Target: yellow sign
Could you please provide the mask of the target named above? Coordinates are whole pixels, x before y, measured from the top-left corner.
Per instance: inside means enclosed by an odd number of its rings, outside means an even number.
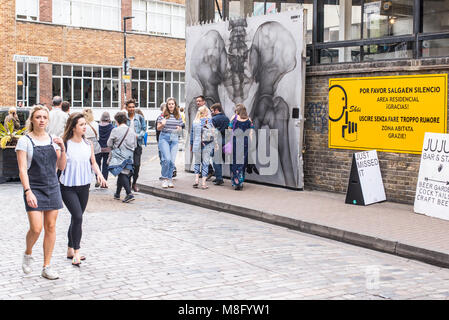
[[[421,154],[425,132],[447,133],[447,105],[448,93],[447,74],[433,74],[431,75],[420,75],[330,79],[329,84],[329,148],[364,150],[376,149],[380,151]]]

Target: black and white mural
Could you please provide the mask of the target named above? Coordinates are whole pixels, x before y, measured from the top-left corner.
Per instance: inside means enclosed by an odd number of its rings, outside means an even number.
[[[245,105],[258,133],[257,143],[269,146],[269,140],[276,137],[261,132],[277,131],[277,146],[261,157],[266,159],[267,155],[276,162],[275,171],[268,174],[253,174],[246,176],[248,180],[296,188],[303,188],[302,152],[303,130],[305,62],[304,17],[303,10],[237,19],[215,23],[186,27],[186,82],[187,126],[189,130],[197,111],[195,96],[204,95],[209,108],[213,103],[220,102],[227,116],[231,118],[235,105],[241,102]],[[260,170],[266,165],[257,151],[256,167]]]

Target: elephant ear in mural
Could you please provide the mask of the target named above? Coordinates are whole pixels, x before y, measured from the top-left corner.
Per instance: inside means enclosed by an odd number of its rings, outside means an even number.
[[[302,127],[298,127],[291,117],[293,107],[300,108],[303,115],[302,91],[304,84],[301,55],[304,44],[303,11],[299,11],[237,19],[213,24],[188,27],[186,33],[187,48],[186,53],[187,101],[191,101],[188,112],[188,119],[194,119],[197,109],[194,98],[199,95],[205,96],[208,106],[219,101],[229,117],[236,103],[243,103],[247,107],[256,129],[271,129],[278,131],[278,154],[279,162],[276,174],[269,176],[255,176],[250,178],[258,181],[298,188],[303,187],[302,174],[302,163],[299,152],[302,148]],[[261,167],[259,159],[254,159],[257,166]]]
[[[296,47],[294,39],[289,31],[277,22],[267,22],[260,26],[256,31],[251,49],[250,64],[255,79],[259,84],[258,90],[255,96],[254,103],[250,113],[257,130],[266,125],[271,129],[277,129],[279,133],[278,149],[280,162],[284,176],[285,184],[290,186],[295,184],[295,176],[291,174],[294,170],[290,151],[288,125],[290,117],[290,108],[286,101],[280,96],[275,96],[276,90],[279,83],[285,74],[294,70],[296,66]]]

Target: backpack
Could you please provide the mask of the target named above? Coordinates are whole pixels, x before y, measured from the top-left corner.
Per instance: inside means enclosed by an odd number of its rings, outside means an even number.
[[[211,121],[208,119],[204,125],[202,126],[201,135],[202,142],[206,143],[207,142],[211,142],[214,140],[215,134],[215,128]]]

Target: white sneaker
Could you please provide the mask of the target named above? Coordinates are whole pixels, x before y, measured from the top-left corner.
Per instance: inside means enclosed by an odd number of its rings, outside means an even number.
[[[162,188],[168,188],[168,182],[165,178],[162,183]]]
[[[170,181],[169,179],[168,184],[168,188],[174,188],[174,185],[171,179]]]
[[[34,260],[32,256],[30,255],[24,254],[23,258],[22,267],[24,273],[27,274],[31,273],[32,272],[32,268],[31,265]]]
[[[58,273],[49,266],[45,267],[44,267],[41,274],[42,276],[42,277],[46,278],[50,280],[55,280],[59,278],[59,277]]]

